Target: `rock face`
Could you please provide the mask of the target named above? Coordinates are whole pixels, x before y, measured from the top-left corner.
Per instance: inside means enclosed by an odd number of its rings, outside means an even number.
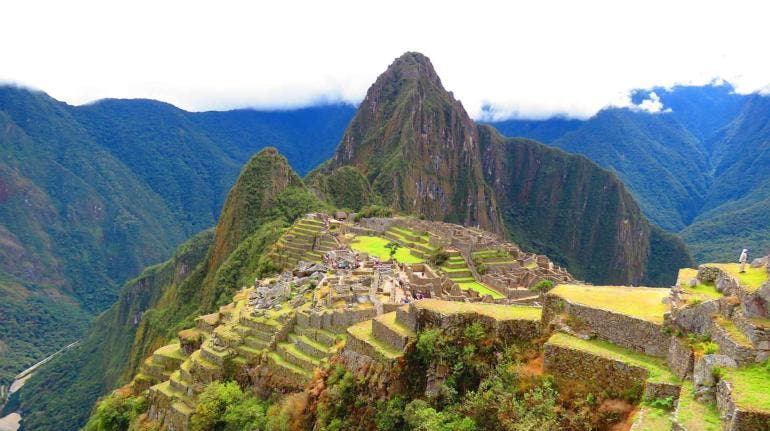
[[[444,88],[429,59],[419,53],[407,53],[396,60],[371,86],[355,117],[349,126],[328,168],[332,170],[350,165],[360,170],[387,204],[404,211],[424,215],[428,218],[482,227],[493,232],[502,232],[502,226],[493,197],[484,183],[479,155],[479,141],[475,125],[459,102]]]
[[[538,253],[546,254],[579,278],[596,283],[670,285],[678,268],[692,265],[691,258],[680,240],[650,225],[631,196],[616,177],[583,157],[567,154],[532,141],[503,138],[489,127],[476,125],[451,93],[445,90],[429,59],[419,53],[407,53],[397,59],[372,85],[331,160],[308,178],[311,184],[327,184],[318,175],[331,177],[342,168],[354,167],[370,182],[371,190],[386,204],[402,211],[421,215],[429,219],[475,226],[497,233],[507,233],[518,243]],[[327,190],[317,190],[320,195],[334,194]]]

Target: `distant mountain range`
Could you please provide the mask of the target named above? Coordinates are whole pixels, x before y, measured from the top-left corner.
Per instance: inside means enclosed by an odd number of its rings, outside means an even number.
[[[587,120],[557,118],[545,120],[512,120],[492,123],[503,135],[529,137],[568,151],[585,155],[602,166],[616,172],[637,199],[645,214],[654,222],[670,231],[680,233],[698,262],[736,260],[742,247],[749,247],[756,257],[766,254],[770,248],[770,224],[766,215],[770,202],[770,97],[759,95],[738,95],[729,84],[698,87],[659,88],[636,92],[631,99],[638,104],[654,91],[664,107],[659,114],[630,109],[608,108]]]

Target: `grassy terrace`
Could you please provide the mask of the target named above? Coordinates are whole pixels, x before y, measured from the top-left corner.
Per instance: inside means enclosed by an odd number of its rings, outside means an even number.
[[[182,360],[186,359],[183,353],[180,348],[180,343],[174,343],[161,347],[153,352],[155,355],[167,357]]]
[[[752,268],[747,265],[745,273],[739,273],[740,266],[736,263],[709,263],[704,266],[711,266],[719,268],[735,277],[744,288],[749,292],[753,292],[759,289],[762,285],[768,281],[768,274],[766,268]]]
[[[676,412],[676,420],[686,429],[692,431],[722,431],[722,426],[720,416],[715,403],[705,404],[699,402],[694,399],[694,386],[691,381],[687,380],[683,382],[682,391],[680,395]]]
[[[429,310],[438,313],[449,314],[474,313],[500,320],[529,320],[538,321],[541,319],[542,311],[541,307],[536,307],[505,305],[473,303],[467,303],[452,301],[446,301],[435,299],[424,299],[413,303],[417,308]]]
[[[589,307],[602,309],[656,323],[662,323],[664,314],[669,310],[669,305],[662,303],[670,294],[670,289],[660,288],[580,285],[560,285],[550,291],[548,295],[555,295],[569,302]]]
[[[668,411],[647,405],[643,405],[635,417],[639,418],[633,429],[636,431],[667,431],[673,428],[671,413]]]
[[[468,282],[457,282],[461,289],[466,290],[473,290],[477,292],[481,295],[490,295],[494,299],[501,299],[505,297],[498,292],[494,290],[483,284],[476,281],[470,281]]]
[[[689,287],[689,281],[697,276],[697,270],[690,268],[682,268],[679,272],[677,280],[677,284],[682,290],[684,292],[691,295],[690,302],[694,300],[705,301],[721,298],[723,295],[717,291],[715,285],[712,283],[699,283],[694,287]]]
[[[731,339],[735,342],[745,347],[752,347],[751,341],[748,338],[735,324],[733,321],[726,318],[720,314],[718,314],[712,317],[716,323],[725,330]]]
[[[359,323],[348,328],[347,331],[350,335],[370,345],[385,358],[390,359],[395,359],[401,356],[403,352],[376,338],[372,331],[372,323],[370,319]]]
[[[415,337],[416,335],[413,331],[402,324],[396,321],[397,313],[395,312],[390,312],[377,317],[378,320],[399,334],[405,337]]]
[[[651,356],[628,349],[600,340],[584,340],[562,333],[554,333],[546,344],[548,344],[585,352],[605,358],[619,361],[627,364],[645,368],[649,373],[649,380],[655,382],[671,383],[676,384],[680,383],[679,379],[669,370],[664,359]]]
[[[501,299],[505,296],[471,277],[466,276],[470,270],[467,265],[463,257],[459,256],[454,256],[449,258],[446,265],[440,268],[452,281],[458,284],[461,289],[466,290],[473,290],[477,292],[481,295],[489,295],[494,299]],[[452,268],[448,267],[449,263],[453,266],[463,266],[460,268]]]
[[[392,241],[385,238],[373,236],[357,236],[351,244],[351,248],[355,251],[369,254],[371,256],[375,256],[384,261],[390,260],[390,250],[384,247]],[[395,257],[398,262],[405,263],[421,263],[425,260],[411,254],[409,248],[401,246],[396,252]]]
[[[770,413],[770,361],[767,361],[763,364],[757,364],[736,369],[724,369],[725,373],[725,378],[732,384],[733,388],[732,396],[735,403],[742,408],[749,410]]]

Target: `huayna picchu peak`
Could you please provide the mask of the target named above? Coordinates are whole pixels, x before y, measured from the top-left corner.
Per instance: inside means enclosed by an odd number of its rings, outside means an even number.
[[[445,89],[428,56],[409,51],[396,59],[372,84],[325,162],[316,161],[303,179],[282,146],[217,147],[216,138],[233,134],[241,143],[250,133],[218,112],[187,116],[172,106],[152,104],[152,124],[170,122],[174,127],[159,134],[172,140],[187,134],[196,137],[184,150],[202,149],[204,157],[186,153],[175,166],[185,173],[166,172],[155,159],[136,186],[158,201],[168,221],[194,201],[195,190],[166,197],[160,184],[183,184],[186,174],[200,187],[196,173],[227,185],[226,197],[207,192],[206,204],[221,205],[216,225],[191,236],[164,262],[149,267],[125,283],[116,302],[96,319],[80,342],[49,360],[10,399],[7,408],[23,413],[22,430],[148,431],[261,430],[493,431],[770,430],[770,263],[767,258],[696,266],[682,240],[650,223],[617,175],[586,158],[529,139],[504,137],[489,125],[475,123],[455,96]],[[121,155],[119,166],[142,167],[141,160],[125,153],[139,144],[144,133],[124,139],[121,134],[144,123],[130,113],[148,104],[110,101],[75,110],[52,104],[92,148],[105,141],[103,155]],[[222,156],[228,167],[239,159],[240,174],[227,183],[212,159]],[[121,115],[107,121],[105,109]],[[179,228],[184,233],[203,219]],[[164,146],[150,138],[149,148]]]

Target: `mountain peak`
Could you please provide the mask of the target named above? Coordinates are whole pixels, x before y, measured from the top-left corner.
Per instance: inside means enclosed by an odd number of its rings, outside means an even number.
[[[426,56],[417,52],[406,52],[394,60],[388,68],[379,78],[393,78],[409,80],[416,80],[425,79],[432,83],[440,86],[441,82],[430,59]]]

